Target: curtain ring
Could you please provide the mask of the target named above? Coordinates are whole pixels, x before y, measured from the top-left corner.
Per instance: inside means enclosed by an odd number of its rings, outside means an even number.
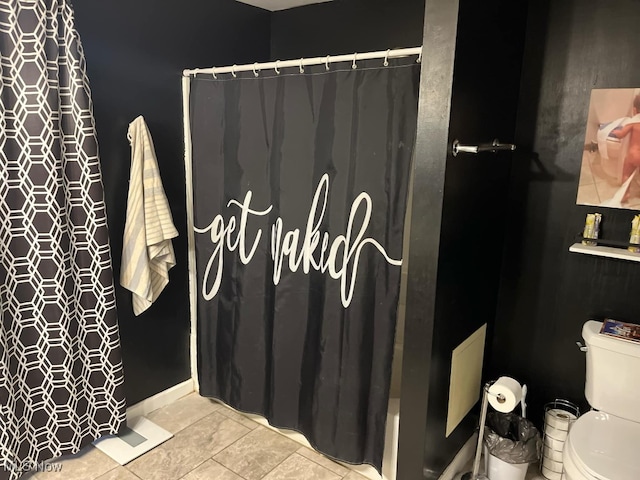
[[[259,63],[255,62],[253,68],[253,72],[255,77],[258,77],[259,75],[258,71],[257,70],[258,64]]]
[[[197,68],[193,70],[194,71],[192,73],[194,80],[199,72],[199,69]]]
[[[212,74],[213,78],[217,80],[219,78],[216,75],[216,67],[213,67],[212,70]]]
[[[231,72],[234,78],[238,77],[237,76],[235,70],[235,69],[237,65],[234,64],[232,67],[232,71]]]
[[[330,69],[329,64],[330,59],[330,55],[327,55],[325,61],[325,66],[327,71],[331,70]]]
[[[390,49],[389,48],[386,52],[384,59],[384,63],[382,64],[386,67],[389,66],[388,58],[390,53]]]
[[[422,59],[422,53],[423,47],[421,47],[420,52],[417,59],[417,63],[421,63]]]
[[[303,62],[304,59],[302,58],[300,58],[299,69],[300,73],[304,73]]]
[[[357,69],[357,65],[356,63],[358,52],[354,53],[353,61],[352,65],[352,69]]]
[[[276,64],[274,68],[275,72],[279,75],[280,73],[279,66],[279,62],[281,61],[277,60],[276,59],[275,64]]]

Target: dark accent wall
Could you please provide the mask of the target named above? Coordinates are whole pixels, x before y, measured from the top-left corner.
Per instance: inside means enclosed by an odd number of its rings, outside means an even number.
[[[271,56],[273,60],[278,59],[285,60],[300,57],[321,56],[383,50],[394,48],[421,46],[425,0],[336,0],[329,2],[276,12],[272,16]]]
[[[125,387],[128,404],[133,404],[190,378],[189,336],[190,332],[187,262],[186,213],[182,118],[181,73],[183,69],[268,60],[270,47],[270,13],[230,0],[173,2],[166,0],[109,1],[75,0],[76,25],[81,37],[87,62],[98,135],[109,223],[125,374]],[[138,318],[133,315],[130,292],[118,286],[130,163],[130,148],[126,137],[128,125],[137,115],[143,115],[148,123],[154,142],[164,186],[180,236],[173,241],[178,264],[170,271],[170,282],[155,304]]]
[[[603,237],[627,241],[634,211],[575,205],[591,88],[640,87],[640,60],[637,31],[640,24],[640,3],[636,0],[550,0],[531,3],[516,138],[520,148],[513,164],[509,194],[504,197],[509,207],[505,220],[509,232],[505,252],[491,366],[493,376],[508,374],[529,385],[529,414],[536,422],[541,423],[544,404],[557,397],[571,400],[587,407],[584,395],[585,361],[575,342],[581,340],[581,327],[587,319],[609,317],[640,324],[640,264],[572,253],[567,250],[584,225],[585,215],[597,211],[603,214]]]
[[[406,307],[400,407],[397,478],[409,480],[421,480],[432,467],[425,464],[426,449],[440,450],[440,445],[427,445],[427,433],[432,420],[428,418],[432,388],[446,391],[448,383],[434,386],[431,381],[433,371],[444,368],[431,360],[437,348],[435,341],[436,310],[439,269],[438,259],[441,246],[440,234],[443,220],[444,189],[450,120],[457,23],[459,4],[458,0],[426,0],[425,7],[423,49],[430,53],[423,56],[422,64],[416,145],[414,158],[412,210],[409,241]]]
[[[444,168],[444,184],[437,175],[425,176],[421,182],[416,175],[414,192],[442,192],[441,223],[423,224],[421,238],[412,239],[409,264],[409,285],[421,284],[419,272],[413,275],[414,257],[423,257],[428,254],[413,252],[433,243],[429,238],[439,235],[437,276],[434,291],[416,291],[412,303],[411,286],[407,300],[407,329],[405,333],[405,371],[412,368],[408,349],[420,349],[420,334],[409,334],[409,329],[421,322],[431,323],[431,352],[422,377],[428,384],[428,397],[423,437],[424,478],[437,479],[475,429],[478,419],[474,410],[446,437],[452,351],[484,324],[488,325],[486,350],[489,355],[497,302],[507,206],[505,199],[508,188],[512,154],[508,152],[452,155],[450,150],[438,157],[432,152],[424,159],[416,159],[418,169],[421,161]],[[435,52],[451,46],[439,44],[443,31],[457,28],[451,92],[450,119],[435,116],[425,128],[433,131],[443,122],[447,128],[444,138],[429,138],[430,143],[446,141],[449,148],[455,138],[468,145],[487,144],[496,138],[510,144],[514,139],[526,16],[526,3],[501,0],[483,2],[460,0],[457,17],[441,17],[438,11],[453,8],[431,0],[426,5],[439,5],[430,18],[428,10],[425,20],[427,30],[432,29],[432,44],[425,47],[425,52]],[[435,297],[434,311],[422,309],[412,312],[419,304],[418,296],[426,294]],[[413,442],[405,437],[404,445],[402,426],[408,427],[414,416],[411,412],[401,411],[401,444],[404,449]],[[426,102],[445,94],[439,88],[425,89]],[[406,386],[404,373],[401,404],[416,388],[415,384]],[[430,75],[444,77],[436,60]],[[432,207],[416,208],[421,198],[414,198],[414,214]],[[425,221],[419,217],[412,220],[412,236],[417,225]],[[411,471],[401,478],[421,478]]]

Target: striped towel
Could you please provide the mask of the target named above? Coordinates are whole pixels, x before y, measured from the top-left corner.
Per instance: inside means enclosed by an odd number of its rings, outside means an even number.
[[[175,257],[171,239],[179,235],[174,226],[167,199],[162,185],[152,140],[143,116],[139,116],[129,125],[128,136],[131,145],[132,155],[123,246],[120,282],[122,286],[133,292],[133,309],[136,316],[145,311],[158,297],[169,281],[168,271],[175,265]]]

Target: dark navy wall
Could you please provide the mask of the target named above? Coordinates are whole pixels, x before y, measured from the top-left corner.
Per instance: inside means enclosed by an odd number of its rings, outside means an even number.
[[[187,263],[186,213],[182,121],[181,73],[184,68],[202,67],[268,60],[270,45],[270,16],[268,12],[230,0],[172,2],[165,0],[111,0],[102,2],[91,0],[75,0],[76,25],[84,47],[92,93],[104,181],[115,276],[119,278],[130,161],[130,149],[126,136],[128,125],[137,115],[144,115],[154,140],[160,170],[175,223],[180,235],[174,242],[177,264],[170,272],[170,282],[156,303],[140,317],[133,316],[130,293],[117,284],[116,292],[125,372],[125,391],[130,405],[190,378],[189,336],[190,330]]]
[[[586,213],[603,213],[603,236],[627,241],[634,211],[575,206],[591,88],[640,87],[640,58],[636,33],[640,24],[640,3],[636,0],[548,0],[531,3],[517,129],[518,154],[514,160],[510,181],[510,192],[503,197],[509,206],[505,221],[508,226],[508,238],[503,262],[502,281],[491,363],[493,377],[508,374],[529,385],[530,417],[540,423],[544,404],[559,396],[587,406],[584,396],[585,360],[574,343],[581,340],[581,327],[589,318],[611,317],[640,324],[640,264],[571,253],[567,250],[584,225]]]

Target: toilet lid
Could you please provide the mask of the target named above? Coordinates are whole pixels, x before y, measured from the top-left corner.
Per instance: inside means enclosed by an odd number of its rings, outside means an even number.
[[[580,466],[597,479],[602,480],[640,480],[640,457],[638,447],[640,443],[640,423],[621,419],[602,412],[591,411],[579,418],[573,425],[569,434],[570,441],[568,442],[576,459],[580,461]]]

